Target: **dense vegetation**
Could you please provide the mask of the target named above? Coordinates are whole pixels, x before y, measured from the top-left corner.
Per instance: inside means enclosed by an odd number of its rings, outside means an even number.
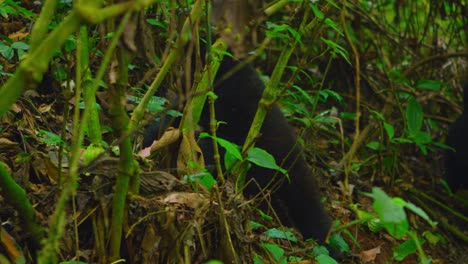
[[[5,0],[0,2],[0,177],[0,263],[107,263],[123,261],[130,263],[277,263],[316,261],[320,263],[467,263],[467,195],[464,189],[454,194],[444,180],[443,156],[450,149],[444,142],[448,127],[463,110],[462,83],[467,81],[467,5],[465,1],[359,1],[233,1],[173,1],[136,0],[132,1],[23,1]],[[322,187],[323,201],[335,222],[326,247],[310,240],[304,241],[297,231],[280,223],[281,211],[272,210],[268,191],[256,197],[242,197],[243,169],[251,163],[284,172],[265,151],[254,148],[265,114],[276,103],[297,131],[308,164]],[[216,136],[217,122],[200,134],[197,127],[204,104],[212,105],[215,99],[213,79],[224,56],[239,58],[241,66],[252,62],[267,86],[244,146],[237,146]],[[181,126],[169,128],[149,149],[142,148],[144,126],[166,116],[177,118]],[[198,143],[200,137],[208,138],[221,149],[222,157],[214,154],[215,170],[207,170]],[[330,247],[342,252],[342,256],[329,256]],[[200,42],[207,46],[207,57],[200,54]]]

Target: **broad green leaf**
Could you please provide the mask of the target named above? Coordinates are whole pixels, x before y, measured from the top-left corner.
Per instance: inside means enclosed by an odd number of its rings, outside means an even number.
[[[66,144],[59,135],[49,131],[42,130],[37,134],[39,135],[42,142],[49,146],[58,146],[62,145],[65,146]]]
[[[413,204],[409,202],[406,202],[404,206],[414,213],[418,215],[425,220],[433,227],[435,227],[437,224],[437,222],[432,221],[426,213],[425,211],[424,211],[420,208]]]
[[[420,130],[422,126],[423,122],[423,112],[422,107],[416,99],[415,97],[411,97],[408,102],[405,115],[406,117],[406,121],[409,133],[409,134],[413,134]]]
[[[254,264],[264,264],[263,260],[256,254],[255,253],[254,257],[253,261],[254,259]]]
[[[350,252],[350,248],[348,244],[343,238],[340,234],[332,233],[329,239],[329,244],[334,248],[338,249],[339,251],[346,252]]]
[[[395,132],[394,127],[390,124],[386,122],[383,123],[384,127],[384,128],[390,140],[392,140],[395,134]]]
[[[356,113],[352,112],[341,112],[340,114],[341,118],[346,119],[355,120],[356,118]]]
[[[334,259],[328,255],[321,254],[321,255],[316,256],[315,259],[319,264],[338,264],[338,262]]]
[[[280,172],[287,176],[289,176],[288,175],[287,171],[283,169],[278,165],[277,164],[273,156],[264,150],[259,148],[251,148],[248,152],[247,159],[248,161],[253,163],[261,167],[279,171]]]
[[[196,182],[200,184],[206,188],[207,188],[210,192],[215,183],[216,185],[216,181],[214,178],[210,173],[206,172],[201,172],[203,173],[199,173],[187,175],[184,176],[184,180],[189,183]]]
[[[329,255],[329,253],[328,249],[324,246],[315,246],[312,251],[314,255]]]
[[[413,238],[410,238],[395,248],[393,254],[394,259],[398,261],[402,261],[404,259],[409,255],[413,254],[417,252],[417,247],[415,242]],[[426,241],[422,240],[418,242],[422,245]]]
[[[210,135],[207,133],[201,133],[200,136],[200,138],[208,138],[215,139],[218,144],[237,159],[242,160],[242,156],[239,148],[240,147],[235,144],[224,139],[218,137],[214,137]]]
[[[14,49],[0,41],[0,54],[5,58],[8,60],[12,59],[14,55]]]
[[[390,234],[396,238],[401,238],[408,232],[409,226],[404,209],[403,210],[403,205],[394,201],[399,201],[391,198],[384,192],[379,188],[373,188],[372,196],[374,200],[373,206],[378,215],[382,222],[382,224]]]
[[[163,29],[167,29],[167,25],[161,21],[157,19],[146,19],[147,23],[153,26],[155,26],[159,27]]]
[[[371,142],[369,142],[366,146],[371,149],[377,151],[382,150],[386,150],[385,145],[382,144],[382,143],[375,141]]]
[[[262,243],[262,246],[270,252],[273,256],[276,261],[279,261],[276,263],[282,264],[286,264],[287,262],[285,258],[283,258],[285,252],[284,251],[282,248],[275,244],[267,243]]]
[[[11,46],[13,49],[22,50],[27,50],[29,49],[29,45],[23,42],[16,42],[11,45]]]
[[[293,242],[297,242],[298,241],[297,239],[292,232],[288,231],[284,231],[276,228],[272,228],[264,232],[264,236],[265,235],[272,238],[286,239]]]
[[[418,80],[415,85],[418,89],[434,91],[439,92],[441,91],[441,87],[445,84],[443,82],[434,80]]]

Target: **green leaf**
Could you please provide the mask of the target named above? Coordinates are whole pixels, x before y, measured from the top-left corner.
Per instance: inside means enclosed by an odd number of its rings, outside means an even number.
[[[240,150],[239,146],[233,143],[221,138],[215,137],[212,136],[207,133],[201,133],[200,136],[200,138],[204,138],[208,137],[212,139],[215,139],[218,144],[222,147],[229,153],[239,160],[243,160]]]
[[[209,261],[205,263],[207,264],[223,264],[223,262],[218,260],[209,260]]]
[[[264,150],[259,148],[252,148],[248,151],[247,160],[261,167],[270,169],[278,171],[282,173],[288,177],[288,175],[287,171],[283,169],[278,165],[277,164],[273,156]]]
[[[8,14],[5,8],[1,7],[0,8],[0,16],[5,17],[3,18],[8,18]]]
[[[429,231],[425,231],[423,234],[423,235],[428,241],[431,245],[435,245],[439,243],[439,242],[443,240],[443,237],[439,234],[434,234],[433,232]]]
[[[341,112],[340,115],[343,119],[347,119],[354,120],[356,119],[356,113],[352,112]]]
[[[391,142],[394,143],[413,143],[413,141],[405,138],[397,137],[399,138],[395,138],[391,139]]]
[[[384,128],[390,140],[392,140],[395,134],[395,132],[394,127],[390,124],[386,122],[383,123],[384,127]]]
[[[64,44],[64,49],[68,52],[74,51],[76,48],[76,38],[73,36],[69,36],[66,40]]]
[[[334,125],[338,123],[339,121],[338,119],[334,117],[326,116],[319,115],[314,119],[315,123],[320,124]]]
[[[214,178],[210,173],[206,172],[201,172],[203,173],[199,173],[187,175],[184,176],[184,180],[187,182],[191,183],[196,182],[200,184],[206,188],[210,191],[211,191],[212,187],[216,184],[216,180]]]
[[[414,239],[412,238],[409,239],[398,246],[394,249],[393,256],[397,261],[401,261],[407,257],[409,255],[413,254],[417,252],[417,247]],[[425,242],[424,241],[420,241],[421,245]]]
[[[284,251],[282,248],[275,244],[267,243],[262,243],[262,246],[270,252],[273,256],[276,261],[280,264],[287,264],[287,262],[285,258],[283,258],[285,252]]]
[[[268,36],[273,37],[280,38],[284,38],[284,34],[281,33],[287,32],[297,41],[301,42],[301,37],[299,33],[293,28],[290,26],[286,24],[279,25],[271,22],[267,22],[267,29],[271,29],[266,32]]]
[[[254,259],[254,264],[264,264],[263,260],[256,254],[255,253],[254,257],[253,261]]]
[[[316,256],[321,255],[329,255],[329,251],[328,250],[325,246],[315,246],[313,249],[313,254],[318,255]]]
[[[148,111],[151,113],[155,113],[161,111],[165,109],[164,105],[166,104],[167,100],[165,97],[152,96],[149,101],[148,103],[147,110]],[[127,96],[127,100],[128,100],[137,104],[141,102],[141,98],[139,98],[135,96]]]
[[[379,188],[374,188],[371,196],[374,200],[373,206],[375,210],[382,222],[382,224],[390,234],[396,238],[401,238],[408,232],[409,226],[405,212],[403,208],[403,205],[398,202],[400,200],[395,200],[391,198],[384,192]]]
[[[49,146],[58,146],[62,145],[64,146],[67,144],[61,139],[60,135],[54,133],[49,131],[41,130],[40,131],[38,134],[42,142]]]
[[[420,130],[422,126],[423,122],[423,112],[422,107],[416,99],[416,98],[412,96],[409,100],[408,103],[406,110],[406,120],[409,133],[409,134],[413,134]]]
[[[332,50],[334,54],[338,54],[350,64],[351,64],[348,57],[348,53],[345,48],[341,47],[340,45],[333,41],[325,39],[326,38],[321,37],[320,39]]]
[[[376,141],[372,141],[374,142],[371,142],[365,145],[369,148],[376,151],[382,150],[386,150],[385,145],[384,145],[381,143]]]
[[[316,17],[321,20],[324,18],[324,15],[316,5],[312,3],[309,3],[309,7],[311,8],[313,13],[314,13],[315,17]]]
[[[335,31],[340,35],[342,36],[343,34],[336,24],[335,23],[334,21],[329,18],[326,18],[324,22],[327,25]]]
[[[324,255],[322,254],[317,256],[316,255],[315,260],[320,264],[338,264],[338,262],[334,259],[328,255]]]
[[[295,263],[300,262],[304,259],[302,257],[298,256],[289,256],[288,259],[288,263]]]
[[[427,90],[432,91],[439,92],[441,91],[441,87],[445,84],[443,82],[434,80],[418,80],[415,84],[416,88],[423,90]]]
[[[437,223],[437,222],[432,221],[427,214],[427,213],[420,208],[413,204],[409,202],[406,202],[404,206],[408,209],[414,213],[418,215],[429,223],[432,227],[436,227]]]
[[[155,19],[146,19],[146,22],[151,25],[154,26],[159,27],[163,29],[167,29],[167,25],[159,20]]]
[[[264,229],[268,229],[267,227],[257,222],[253,221],[249,221],[249,225],[252,230],[260,229],[260,228]]]
[[[298,241],[297,239],[292,232],[288,231],[284,231],[276,228],[272,228],[264,232],[264,235],[269,236],[267,237],[273,238],[286,239],[293,242],[297,242]]]
[[[374,110],[371,110],[371,112],[377,116],[380,120],[384,121],[385,120],[384,116],[380,113]]]
[[[343,238],[340,234],[334,233],[330,236],[329,240],[329,244],[334,248],[338,249],[339,251],[346,252],[350,252],[350,248],[348,244]]]
[[[269,215],[263,212],[263,210],[256,208],[257,212],[261,215],[262,218],[269,221],[273,220],[273,218]]]
[[[9,46],[0,41],[0,54],[5,58],[8,60],[12,59],[14,55],[14,50]]]
[[[11,46],[13,49],[22,50],[27,50],[29,49],[29,45],[23,42],[16,42],[11,45]]]
[[[341,7],[331,0],[326,0],[327,4],[328,3],[338,10],[341,10]]]
[[[333,91],[329,89],[323,89],[325,90],[320,90],[318,93],[319,96],[326,101],[326,100],[329,96],[333,98],[339,102],[343,102],[343,100],[342,96],[334,91]]]
[[[416,144],[421,145],[419,144],[424,145],[428,144],[432,142],[432,138],[429,133],[428,133],[425,131],[415,131],[409,135],[411,139],[413,139]]]

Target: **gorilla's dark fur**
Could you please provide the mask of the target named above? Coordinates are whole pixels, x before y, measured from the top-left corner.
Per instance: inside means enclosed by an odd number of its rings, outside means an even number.
[[[464,93],[464,105],[462,115],[450,126],[446,140],[446,144],[454,149],[456,151],[448,150],[446,156],[446,178],[447,182],[453,191],[457,191],[459,189],[466,189],[468,186],[468,130],[468,83],[464,83],[463,87]]]
[[[248,171],[248,177],[252,177],[263,189],[276,174],[276,183],[281,180],[278,188],[274,194],[287,209],[288,219],[292,221],[301,232],[305,238],[314,238],[321,242],[325,240],[331,227],[331,221],[322,204],[315,177],[307,165],[293,129],[288,123],[279,108],[275,105],[266,117],[256,146],[265,150],[274,156],[278,164],[288,171],[291,179],[290,183],[274,171],[254,166]],[[242,146],[246,137],[264,89],[264,85],[255,69],[251,65],[247,65],[216,86],[215,91],[218,97],[215,102],[216,120],[227,122],[220,125],[217,131],[217,136]],[[218,79],[233,68],[238,63],[230,58],[224,58],[217,75]],[[200,122],[201,127],[209,129],[209,114],[208,107],[204,108]],[[246,195],[256,194],[260,190],[253,184],[249,184],[245,190]],[[147,129],[145,135],[154,133],[159,129],[154,125]],[[208,153],[213,152],[210,148],[211,144],[202,144],[202,148]],[[144,145],[149,145],[154,137],[146,135]],[[213,157],[204,156],[208,164]]]

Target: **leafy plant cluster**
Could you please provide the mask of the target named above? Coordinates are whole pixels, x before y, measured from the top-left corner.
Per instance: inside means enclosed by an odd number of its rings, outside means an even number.
[[[328,139],[330,155],[320,155],[321,164],[315,164],[341,176],[344,192],[349,198],[352,192],[350,186],[356,179],[371,175],[381,177],[365,186],[370,189],[374,184],[388,182],[383,176],[390,177],[392,183],[404,181],[399,178],[408,169],[414,174],[421,174],[416,167],[406,165],[412,157],[426,157],[446,149],[441,137],[446,125],[433,116],[445,108],[439,104],[429,104],[428,98],[451,100],[456,96],[457,79],[462,72],[456,60],[463,56],[459,49],[466,45],[466,34],[461,29],[466,22],[458,2],[420,1],[402,4],[397,1],[346,1],[340,3],[329,0],[322,3],[310,1],[279,1],[264,8],[265,14],[258,19],[265,38],[254,55],[260,62],[276,66],[266,86],[272,103],[277,101],[291,121]],[[180,76],[177,65],[198,26],[204,25],[202,4],[198,1],[184,5],[174,1],[139,1],[104,5],[102,1],[81,1],[72,5],[65,1],[46,1],[39,16],[22,7],[18,1],[7,0],[0,2],[0,15],[4,18],[14,17],[35,21],[27,38],[17,41],[1,35],[0,48],[1,61],[19,64],[15,72],[0,65],[0,74],[4,82],[0,92],[0,115],[5,116],[10,108],[26,90],[38,85],[50,64],[56,69],[55,77],[61,84],[63,100],[62,107],[62,120],[72,119],[71,124],[65,124],[61,131],[44,128],[36,130],[37,135],[29,135],[69,160],[67,171],[58,165],[60,194],[56,201],[47,232],[35,218],[29,194],[25,193],[25,188],[12,181],[11,160],[1,158],[1,194],[24,218],[21,229],[33,235],[31,239],[40,250],[38,256],[39,263],[56,263],[61,247],[59,242],[70,230],[67,216],[73,214],[68,207],[81,183],[86,181],[81,172],[108,154],[117,156],[119,160],[110,213],[105,216],[95,214],[94,224],[109,222],[104,236],[94,229],[95,240],[105,244],[109,242],[108,248],[99,248],[97,258],[102,261],[118,261],[127,218],[128,194],[139,194],[139,166],[134,157],[133,138],[147,115],[157,116],[172,111],[166,109],[167,101],[154,96],[167,76]],[[425,220],[432,228],[436,224],[417,206],[400,198],[391,198],[377,187],[368,196],[374,199],[374,213],[355,208],[356,222],[337,224],[329,243],[340,251],[351,252],[350,246],[362,247],[358,240],[348,229],[355,225],[367,225],[372,232],[386,232],[398,240],[393,259],[400,261],[415,253],[421,263],[430,263],[431,259],[423,248],[425,241],[436,246],[442,239],[439,233],[410,226],[405,209]],[[251,250],[250,261],[257,263],[275,262],[284,263],[313,258],[320,263],[339,263],[330,257],[325,247],[310,248],[303,254],[290,253],[283,245],[298,242],[293,233],[272,223],[273,218],[258,209],[262,222],[251,219],[248,227],[269,239],[259,242],[259,250]],[[150,62],[139,63],[119,45],[119,41],[131,39],[124,30],[132,20],[130,11],[139,11],[154,33],[162,31],[167,40]],[[200,138],[209,138],[226,151],[221,164],[232,172],[247,170],[249,163],[275,170],[288,177],[286,173],[265,150],[236,145],[221,138],[205,133]],[[220,204],[224,203],[218,187],[224,184],[224,178],[215,179],[206,169],[201,173],[186,173],[185,180],[195,189],[205,189]],[[215,73],[219,62],[226,53],[226,43],[216,41],[213,46],[211,73]],[[157,65],[156,77],[141,87],[131,81],[131,77],[150,70],[151,65]],[[111,93],[106,113],[95,99],[98,89]],[[194,100],[188,109],[193,110],[191,118],[197,119],[208,95],[200,101]],[[21,153],[13,160],[25,162],[36,159],[31,153]],[[238,177],[235,183],[236,192],[241,190],[245,179]],[[208,75],[200,78],[201,87],[210,87]],[[130,101],[137,105],[130,114],[125,106]],[[186,160],[188,167],[201,168],[196,161]],[[189,122],[183,122],[183,131],[194,131]],[[107,33],[103,36],[97,33],[97,24],[105,28]],[[336,67],[340,59],[346,66],[344,71]],[[216,227],[230,231],[225,221]],[[103,115],[109,120],[110,127],[102,123]],[[74,106],[65,103],[74,98]],[[256,138],[255,131],[250,137],[251,142]],[[73,239],[79,244],[80,234]],[[128,82],[135,86],[126,90]],[[301,10],[295,14],[286,10]],[[304,138],[306,146],[311,139]],[[110,130],[116,135],[107,136]],[[67,259],[74,256],[67,252]],[[222,206],[219,215],[223,219]]]

